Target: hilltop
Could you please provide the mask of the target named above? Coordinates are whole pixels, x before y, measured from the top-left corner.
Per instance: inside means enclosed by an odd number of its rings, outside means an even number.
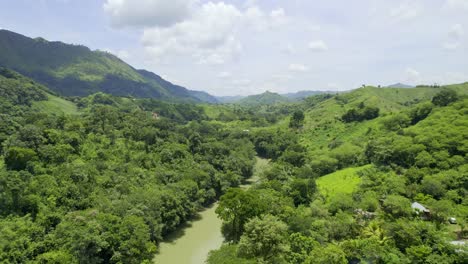
[[[388,85],[387,88],[414,88],[414,86],[401,83],[395,83],[397,84]]]
[[[246,104],[244,99],[248,99],[249,103],[255,102],[256,105],[261,104],[270,104],[280,102],[286,102],[299,101],[311,96],[322,94],[336,93],[332,91],[300,91],[298,92],[280,94],[268,92],[261,94],[254,95],[248,96],[220,96],[216,97],[220,103],[227,103],[242,104]],[[279,95],[283,98],[281,98],[276,95]],[[274,96],[277,99],[273,99]],[[249,99],[246,98],[249,97]]]
[[[254,106],[255,105],[270,105],[274,104],[290,102],[289,98],[284,97],[277,93],[267,91],[261,94],[248,96],[236,102],[237,104]]]
[[[31,38],[6,30],[0,30],[0,66],[14,70],[46,86],[59,94],[67,96],[84,96],[98,92],[103,92],[119,96],[130,96],[142,98],[154,98],[179,101],[206,102],[218,102],[215,98],[206,93],[189,90],[183,87],[172,84],[154,73],[143,70],[137,70],[109,52],[93,51],[83,45],[72,45],[54,41],[48,41],[42,38]]]

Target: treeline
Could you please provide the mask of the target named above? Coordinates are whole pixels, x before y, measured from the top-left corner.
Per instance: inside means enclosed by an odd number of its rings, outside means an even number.
[[[79,100],[81,115],[68,116],[28,111],[23,112],[9,111],[14,120],[2,124],[0,175],[0,263],[150,263],[162,238],[190,218],[201,208],[215,201],[230,187],[239,185],[241,181],[251,175],[254,161],[254,147],[244,133],[240,133],[203,121],[203,112],[196,106],[181,106],[148,101],[136,102],[128,98],[117,98],[100,94]],[[34,90],[22,79],[17,87],[31,94],[31,100],[45,100],[43,92]],[[173,112],[165,107],[177,107],[176,115],[167,117],[164,111]],[[2,100],[2,107],[9,104]],[[8,82],[6,87],[13,89]]]
[[[335,141],[330,143],[327,149],[315,151],[313,156],[299,143],[300,135],[308,131],[274,130],[262,130],[251,136],[259,154],[273,160],[273,166],[262,175],[260,183],[248,190],[232,189],[222,196],[217,213],[223,221],[223,234],[228,242],[218,250],[211,252],[208,263],[437,263],[466,263],[467,250],[451,244],[451,240],[467,238],[466,224],[468,220],[468,168],[467,152],[468,136],[466,129],[468,122],[468,98],[442,91],[434,99],[372,121],[375,126],[365,132],[366,140],[357,144],[352,140],[345,142]],[[348,167],[357,167],[367,164],[358,171],[359,183],[357,188],[348,193],[326,193],[317,188],[315,180],[326,174]],[[411,208],[412,202],[417,202],[430,209],[430,215]],[[456,218],[458,230],[448,223],[448,217]],[[438,103],[441,97],[448,99],[448,103]],[[346,175],[342,180],[346,182]]]

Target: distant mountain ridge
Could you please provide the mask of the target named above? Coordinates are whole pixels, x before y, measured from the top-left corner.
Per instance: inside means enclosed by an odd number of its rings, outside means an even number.
[[[144,70],[137,70],[109,52],[93,51],[83,45],[72,45],[54,41],[48,41],[42,38],[31,38],[6,30],[0,30],[0,66],[14,70],[48,87],[59,94],[67,96],[84,96],[98,92],[103,92],[118,96],[130,96],[142,98],[153,98],[178,101],[203,102],[218,103],[216,98],[204,92],[192,91],[184,87],[172,84],[154,73]]]
[[[291,100],[286,97],[280,95],[280,94],[267,91],[263,93],[255,95],[248,96],[236,102],[235,103],[243,105],[269,105],[273,104],[290,102]]]
[[[311,96],[328,93],[335,93],[331,91],[298,91],[300,92],[281,94],[281,95],[291,99],[298,100],[306,98],[310,96]]]
[[[414,86],[409,85],[401,83],[398,83],[394,84],[386,86],[388,88],[414,88]]]
[[[280,102],[287,102],[298,101],[311,96],[322,94],[331,93],[336,93],[331,91],[301,91],[293,93],[280,94],[267,91],[265,93],[248,96],[243,96],[239,95],[235,96],[219,96],[215,98],[221,103],[229,103],[244,104],[249,103],[253,103],[253,101],[257,101],[257,103],[270,104]]]

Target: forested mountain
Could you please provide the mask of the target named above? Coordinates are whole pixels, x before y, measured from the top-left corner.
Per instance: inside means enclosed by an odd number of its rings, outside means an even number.
[[[267,105],[271,105],[275,104],[288,102],[290,101],[288,98],[272,92],[267,91],[261,94],[248,96],[239,100],[239,101],[235,102],[236,104],[252,106]]]
[[[300,100],[311,96],[328,93],[334,93],[336,92],[328,91],[298,91],[300,92],[281,94],[281,95],[288,98],[295,100]]]
[[[137,70],[115,56],[107,52],[97,51],[92,51],[87,47],[79,45],[71,45],[60,42],[51,42],[41,38],[32,39],[6,30],[0,30],[0,67],[5,67],[21,73],[48,87],[59,94],[67,96],[84,96],[98,92],[103,92],[120,96],[131,96],[141,98],[156,98],[170,100],[201,102],[217,102],[215,98],[205,93],[191,91],[183,87],[175,85],[150,72],[142,70]]]
[[[246,97],[247,96],[243,96],[237,95],[239,96],[218,96],[217,98],[220,103],[235,103],[240,100]]]
[[[222,232],[227,243],[209,255],[208,263],[447,263],[466,264],[467,250],[449,243],[454,240],[467,241],[468,154],[468,83],[437,88],[423,87],[404,89],[365,87],[347,93],[315,95],[300,102],[263,105],[194,105],[95,93],[85,97],[61,98],[41,84],[8,69],[0,69],[0,263],[151,263],[161,241],[206,206],[219,201],[216,211],[223,223]],[[268,166],[259,176],[258,182],[249,189],[235,188],[254,173],[255,155],[271,160]],[[430,211],[415,211],[411,206],[415,201]],[[457,224],[450,224],[447,218],[455,218]]]
[[[250,96],[250,99],[246,100],[251,101],[246,104],[262,105],[275,103],[280,102],[284,102],[289,101],[285,99],[290,99],[290,101],[299,101],[305,98],[315,95],[329,93],[334,93],[336,92],[326,91],[327,92],[321,91],[298,91],[300,92],[281,94],[279,95],[285,98],[278,98],[275,93],[268,92],[263,94],[255,95]],[[221,96],[217,98],[220,103],[230,103],[245,104],[245,100],[248,96]],[[272,93],[275,97],[277,98],[273,99]]]

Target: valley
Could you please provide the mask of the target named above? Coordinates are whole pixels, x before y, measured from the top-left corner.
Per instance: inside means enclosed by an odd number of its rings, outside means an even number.
[[[384,87],[365,86],[345,92],[303,92],[304,98],[289,99],[276,93],[269,92],[222,104],[212,95],[189,90],[166,81],[154,73],[134,69],[113,55],[78,46],[30,38],[2,30],[0,34],[0,194],[0,263],[206,263],[210,264],[283,263],[466,263],[468,230],[468,83],[437,86],[431,85]],[[41,68],[44,57],[52,56],[51,50],[58,51]]]

